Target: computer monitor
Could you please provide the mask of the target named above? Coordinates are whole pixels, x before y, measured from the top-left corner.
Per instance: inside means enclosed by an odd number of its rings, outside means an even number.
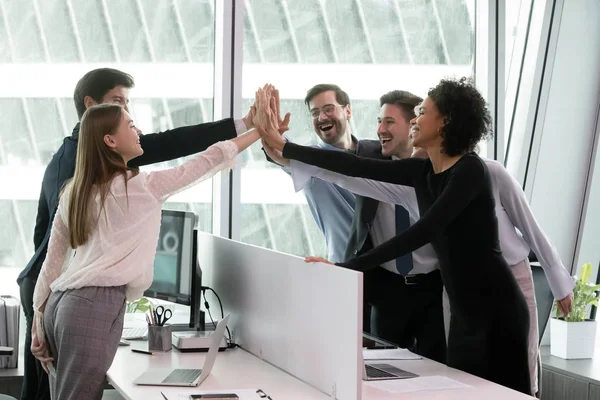
[[[191,305],[192,299],[192,283],[196,269],[196,262],[193,250],[195,214],[191,212],[162,210],[161,224],[154,265],[154,275],[152,285],[144,292],[145,296],[164,300],[185,305]]]

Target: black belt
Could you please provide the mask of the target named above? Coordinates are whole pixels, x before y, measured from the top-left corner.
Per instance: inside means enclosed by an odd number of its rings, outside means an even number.
[[[426,273],[402,276],[406,285],[415,285],[422,284],[434,280],[440,279],[440,270],[435,270],[428,273]]]

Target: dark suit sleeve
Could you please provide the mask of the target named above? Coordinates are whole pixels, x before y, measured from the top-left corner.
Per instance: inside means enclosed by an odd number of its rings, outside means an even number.
[[[424,160],[420,159],[386,160],[381,160],[357,156],[348,152],[321,149],[310,147],[302,146],[289,142],[284,145],[283,152],[283,157],[299,161],[325,169],[349,176],[365,178],[407,186],[414,186],[413,182],[414,176],[419,176],[423,168]]]
[[[234,139],[237,135],[233,119],[229,118],[218,121],[177,128],[163,132],[143,135],[139,138],[144,154],[132,160],[127,164],[131,167],[136,167],[171,160],[201,152],[217,142]]]
[[[39,199],[38,204],[38,209],[37,213],[33,239],[34,243],[34,250],[37,250],[43,242],[44,239],[49,228],[49,222],[50,218],[47,201],[43,188],[42,188]]]

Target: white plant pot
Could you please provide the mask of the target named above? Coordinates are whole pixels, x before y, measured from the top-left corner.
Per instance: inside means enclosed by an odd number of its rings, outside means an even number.
[[[551,355],[566,359],[584,359],[593,357],[595,348],[595,341],[597,325],[597,321],[567,322],[554,318],[550,318],[551,328]]]

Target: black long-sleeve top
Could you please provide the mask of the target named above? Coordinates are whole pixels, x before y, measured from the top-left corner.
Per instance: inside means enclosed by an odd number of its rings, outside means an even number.
[[[466,154],[446,171],[435,174],[430,159],[379,160],[359,157],[349,153],[322,150],[286,143],[282,156],[350,176],[366,178],[414,187],[417,195],[421,219],[404,232],[358,257],[338,265],[357,270],[362,270],[373,265],[379,265],[415,250],[428,243],[432,244],[440,259],[441,271],[449,296],[460,309],[481,310],[487,306],[467,303],[480,302],[482,297],[487,298],[506,295],[518,288],[500,249],[492,185],[486,165],[476,154]]]

